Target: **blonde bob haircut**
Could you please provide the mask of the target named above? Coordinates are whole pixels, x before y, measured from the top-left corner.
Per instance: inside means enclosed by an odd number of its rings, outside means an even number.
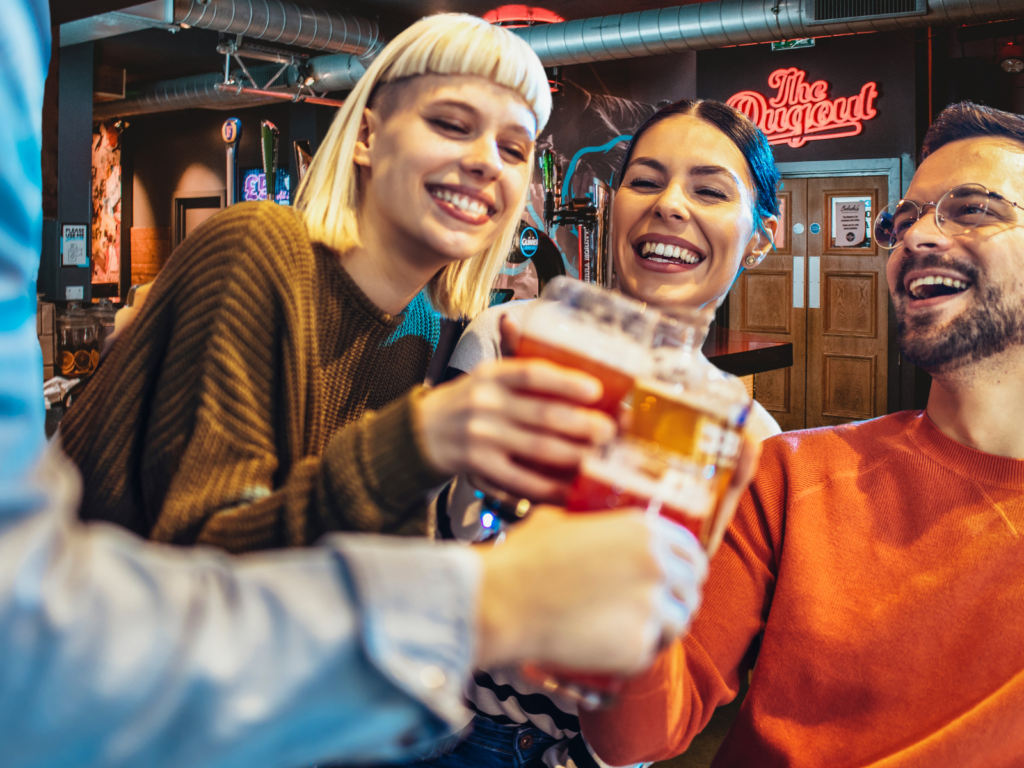
[[[342,254],[361,245],[358,221],[360,192],[354,156],[364,112],[380,85],[424,74],[481,76],[520,94],[531,107],[537,119],[539,135],[551,113],[551,97],[547,76],[535,52],[519,36],[476,17],[462,14],[441,14],[422,19],[399,34],[380,52],[339,110],[324,141],[315,156],[297,192],[296,202],[313,240],[322,243]],[[435,308],[448,318],[471,318],[488,307],[491,289],[509,253],[522,216],[513,215],[489,248],[473,257],[447,265],[429,282],[428,293]],[[518,210],[525,208],[530,188],[529,183]],[[533,167],[533,151],[526,161]]]

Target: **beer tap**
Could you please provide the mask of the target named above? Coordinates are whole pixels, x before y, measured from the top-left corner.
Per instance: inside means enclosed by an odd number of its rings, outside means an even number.
[[[542,183],[544,190],[544,209],[543,213],[545,230],[549,234],[553,223],[556,208],[557,182],[557,174],[554,152],[547,148],[538,159],[539,165],[542,172]]]
[[[575,197],[556,209],[553,218],[553,223],[562,226],[577,227],[579,276],[582,281],[590,283],[602,283],[601,276],[598,269],[597,234],[598,211],[591,193],[589,193],[583,197]]]

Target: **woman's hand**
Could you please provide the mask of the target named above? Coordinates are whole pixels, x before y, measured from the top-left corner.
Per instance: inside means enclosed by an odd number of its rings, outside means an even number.
[[[417,403],[417,418],[428,461],[443,474],[471,474],[510,493],[537,501],[557,501],[564,498],[568,483],[543,474],[523,464],[542,465],[570,472],[575,469],[588,449],[613,438],[616,424],[605,414],[587,406],[599,401],[603,388],[598,378],[539,359],[510,359],[483,364],[466,375],[428,391]]]

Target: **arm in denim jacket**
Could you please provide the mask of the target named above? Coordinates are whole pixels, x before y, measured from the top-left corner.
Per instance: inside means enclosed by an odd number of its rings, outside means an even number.
[[[392,542],[366,537],[336,537],[319,549],[234,559],[209,551],[177,550],[149,545],[113,527],[77,523],[78,474],[54,446],[43,456],[42,360],[35,332],[35,284],[41,241],[41,123],[43,84],[50,54],[50,24],[47,0],[16,0],[4,4],[5,23],[0,26],[0,332],[0,764],[20,766],[230,766],[295,768],[319,759],[386,760],[465,721],[459,694],[471,657],[479,563],[473,553],[416,542]]]

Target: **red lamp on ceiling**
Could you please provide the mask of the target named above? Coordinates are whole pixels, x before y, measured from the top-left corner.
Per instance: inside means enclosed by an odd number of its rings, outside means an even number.
[[[494,25],[511,28],[531,26],[539,24],[564,22],[565,19],[552,11],[543,8],[524,5],[503,5],[487,12],[483,15],[483,19]]]
[[[494,25],[509,28],[527,27],[542,24],[556,23],[566,21],[559,14],[544,8],[522,5],[503,5],[489,11],[481,16],[484,20]],[[551,93],[559,93],[563,87],[560,67],[546,68]]]

